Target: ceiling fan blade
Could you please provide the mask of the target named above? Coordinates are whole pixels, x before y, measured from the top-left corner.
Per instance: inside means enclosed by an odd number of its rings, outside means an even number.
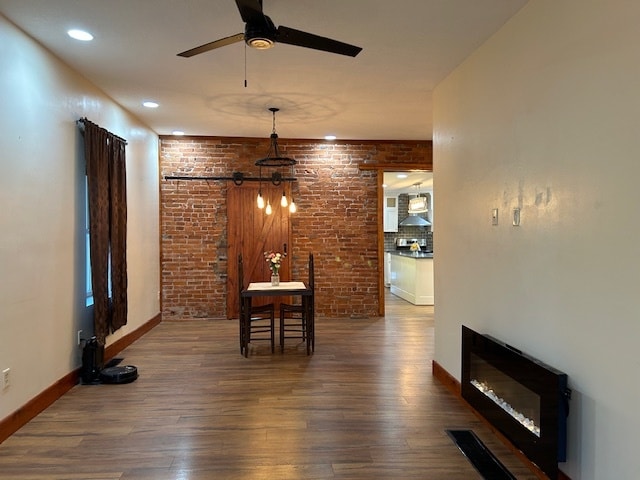
[[[236,0],[237,7],[244,22],[247,23],[259,22],[263,21],[264,16],[263,11],[262,4],[262,0]]]
[[[359,54],[362,48],[324,37],[283,26],[279,26],[277,30],[277,42],[309,48],[339,54],[354,57]]]
[[[218,48],[238,42],[244,40],[244,33],[240,33],[235,35],[227,37],[208,43],[177,54],[178,56],[185,57],[191,57]]]

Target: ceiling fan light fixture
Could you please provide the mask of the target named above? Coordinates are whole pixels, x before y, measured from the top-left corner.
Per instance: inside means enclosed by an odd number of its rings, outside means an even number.
[[[264,14],[262,6],[262,0],[236,0],[236,4],[245,26],[244,32],[210,42],[177,54],[182,57],[190,57],[244,40],[245,44],[254,49],[263,50],[271,48],[277,43],[281,43],[354,57],[359,54],[362,48],[332,39],[280,25],[277,29],[271,18]]]
[[[265,50],[270,48],[274,46],[274,41],[268,38],[260,37],[253,37],[255,38],[250,38],[246,40],[247,45],[253,48],[260,50]]]
[[[274,46],[275,41],[276,29],[273,23],[269,17],[264,16],[263,21],[247,23],[245,27],[245,43],[251,47],[260,50],[268,49]]]

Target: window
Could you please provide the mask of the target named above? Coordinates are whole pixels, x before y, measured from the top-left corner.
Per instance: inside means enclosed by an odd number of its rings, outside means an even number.
[[[90,234],[89,211],[88,186],[86,175],[85,177],[85,187],[84,191],[85,195],[85,220],[84,224],[85,236],[85,262],[86,266],[85,271],[86,305],[88,307],[93,305],[94,303],[92,287],[90,247]],[[112,297],[111,276],[111,272],[109,268],[108,275],[108,295],[110,299]],[[109,259],[109,265],[110,263],[110,257]]]

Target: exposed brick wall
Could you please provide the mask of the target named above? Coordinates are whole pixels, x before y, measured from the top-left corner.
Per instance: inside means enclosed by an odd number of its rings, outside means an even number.
[[[284,154],[297,160],[295,175],[298,180],[291,185],[299,212],[291,217],[293,242],[289,257],[294,278],[306,275],[307,254],[312,251],[315,257],[316,297],[316,311],[319,316],[336,317],[355,317],[376,316],[378,311],[378,270],[377,247],[378,213],[376,171],[358,169],[359,164],[422,164],[430,168],[432,155],[431,142],[396,142],[348,141],[329,143],[323,141],[279,139],[279,147]],[[264,157],[269,147],[268,139],[203,137],[161,137],[160,166],[162,256],[161,261],[163,318],[184,319],[200,317],[226,318],[227,237],[226,183],[218,181],[164,180],[167,175],[216,176],[230,176],[238,170],[250,176],[258,176],[255,160]]]

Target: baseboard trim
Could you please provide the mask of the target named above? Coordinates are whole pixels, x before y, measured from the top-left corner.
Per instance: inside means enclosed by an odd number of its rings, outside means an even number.
[[[79,382],[80,368],[76,368],[57,381],[21,407],[0,421],[0,444],[26,424],[67,392]],[[131,332],[105,348],[105,361],[111,359],[118,353],[148,332],[162,321],[160,313],[134,331]]]
[[[0,444],[27,423],[77,384],[80,368],[78,368],[69,373],[32,399],[8,416],[0,421]]]
[[[503,435],[494,427],[461,396],[461,389],[460,382],[440,365],[437,361],[432,360],[432,374],[437,380],[463,403],[469,410],[473,412],[476,417],[486,425],[507,448],[513,453],[541,480],[550,480],[548,476],[533,463],[516,447]],[[557,480],[571,480],[568,476],[561,471],[559,471]]]
[[[105,347],[104,358],[105,362],[113,358],[120,352],[147,333],[159,324],[160,324],[162,318],[160,312],[156,316],[135,330],[122,337],[113,343]]]

